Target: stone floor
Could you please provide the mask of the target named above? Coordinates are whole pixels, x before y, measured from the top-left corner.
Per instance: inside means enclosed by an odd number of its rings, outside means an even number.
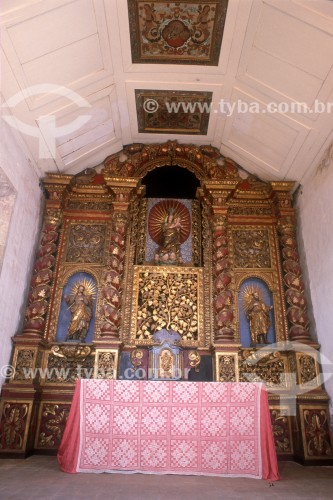
[[[99,499],[160,500],[234,499],[305,500],[333,500],[333,467],[304,467],[293,462],[280,462],[279,466],[281,479],[272,486],[268,482],[261,480],[241,478],[227,478],[196,476],[126,474],[67,474],[60,471],[55,457],[35,455],[25,460],[0,460],[0,500],[18,499],[23,500],[55,499],[64,500],[70,499],[91,500]]]

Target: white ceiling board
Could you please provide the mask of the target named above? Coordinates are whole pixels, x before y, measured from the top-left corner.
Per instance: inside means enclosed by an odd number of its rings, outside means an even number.
[[[75,173],[101,162],[107,156],[120,150],[123,144],[134,142],[154,143],[172,139],[189,143],[213,144],[248,170],[264,178],[300,180],[316,167],[315,162],[323,153],[333,128],[332,113],[294,113],[287,111],[254,115],[247,113],[228,116],[219,112],[220,99],[230,102],[238,98],[247,102],[254,100],[264,106],[270,102],[288,104],[300,101],[313,105],[316,99],[324,103],[333,101],[333,2],[318,0],[230,0],[218,66],[151,64],[132,64],[127,0],[3,0],[0,21],[3,33],[2,44],[4,53],[2,73],[3,96],[7,101],[21,91],[30,90],[10,111],[22,122],[33,127],[42,126],[39,138],[21,134],[40,172],[55,171]],[[135,89],[213,91],[213,112],[211,116],[207,136],[144,133],[138,133]],[[39,143],[51,145],[52,139],[43,128],[43,117],[53,115],[59,128],[88,112],[91,120],[57,139],[54,158],[40,158]],[[81,108],[75,98],[57,93],[57,85],[64,86],[88,102],[90,108]],[[35,84],[51,84],[49,91],[34,93]]]
[[[19,22],[10,26],[8,32],[17,53],[19,60],[22,64],[69,45],[77,41],[88,37],[97,33],[97,29],[95,15],[92,0],[78,0],[75,2],[64,5],[28,19],[24,22]],[[80,16],[78,16],[78,10],[80,10]]]

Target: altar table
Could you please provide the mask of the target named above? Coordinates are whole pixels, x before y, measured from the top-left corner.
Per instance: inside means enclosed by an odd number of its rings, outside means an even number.
[[[84,472],[139,472],[143,473],[230,476],[261,478],[273,481],[278,479],[278,468],[269,413],[267,393],[262,384],[238,383],[159,381],[84,380],[78,380],[69,417],[58,454],[58,460],[62,470],[69,473]]]

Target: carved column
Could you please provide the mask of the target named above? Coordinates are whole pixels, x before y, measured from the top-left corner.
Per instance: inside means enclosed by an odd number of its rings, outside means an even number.
[[[309,329],[309,320],[307,312],[307,306],[304,294],[304,284],[302,276],[302,271],[299,259],[298,249],[296,233],[294,209],[292,207],[292,197],[290,192],[294,183],[288,182],[271,182],[272,186],[275,192],[278,214],[278,225],[279,237],[282,255],[283,278],[285,289],[285,298],[287,306],[287,316],[289,323],[289,340],[296,342],[300,342],[309,344],[313,342],[310,336]]]
[[[123,307],[124,309],[123,297],[125,274],[127,234],[130,220],[130,205],[138,183],[137,179],[106,178],[107,185],[114,194],[111,237],[110,242],[108,264],[103,276],[101,314],[102,318],[100,332],[100,339],[94,342],[102,349],[96,349],[97,358],[102,360],[112,352],[117,354],[122,341]],[[94,370],[99,370],[99,365]]]
[[[214,346],[215,380],[220,381],[238,381],[239,377],[238,370],[238,352],[239,346],[236,342],[235,319],[234,311],[235,303],[233,273],[233,266],[229,252],[228,225],[228,201],[237,185],[238,180],[205,181],[205,193],[210,202],[212,217],[211,224],[212,246],[212,277],[213,287],[212,291],[213,307],[214,329]]]
[[[58,242],[62,220],[62,215],[61,208],[66,189],[72,176],[66,176],[50,175],[45,186],[49,197],[46,201],[46,206],[43,226],[38,250],[31,281],[27,307],[26,307],[23,331],[20,336],[26,338],[41,338],[45,330],[47,313],[50,299],[52,295],[52,284],[58,246]]]
[[[235,342],[234,307],[234,296],[232,278],[232,264],[230,260],[228,236],[228,201],[238,182],[235,180],[225,180],[221,181],[215,181],[205,182],[205,189],[211,204],[212,216],[211,230],[212,234],[212,263],[213,285],[214,325],[214,334],[215,344],[229,344]]]
[[[234,315],[233,311],[234,295],[231,288],[232,284],[232,278],[229,257],[228,234],[228,226],[226,217],[222,216],[216,216],[212,222],[213,244],[213,257],[212,261],[213,269],[214,301],[215,333],[215,344],[235,342],[234,333]]]
[[[119,333],[121,321],[122,290],[123,286],[124,263],[125,255],[126,228],[127,224],[127,214],[119,212],[114,212],[112,220],[112,225],[111,240],[109,254],[109,265],[103,276],[103,286],[102,290],[103,300],[102,311],[103,319],[101,325],[101,337],[104,339],[119,339]]]

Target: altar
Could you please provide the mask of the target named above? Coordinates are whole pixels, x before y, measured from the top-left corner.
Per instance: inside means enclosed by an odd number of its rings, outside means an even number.
[[[42,182],[47,195],[44,220],[27,302],[23,327],[13,339],[10,376],[2,388],[0,408],[0,455],[27,456],[33,452],[54,454],[59,448],[63,468],[71,472],[113,470],[190,474],[247,475],[251,477],[271,477],[264,467],[271,462],[264,458],[267,448],[271,456],[271,431],[268,427],[267,395],[259,384],[254,400],[238,399],[249,383],[264,384],[269,394],[269,409],[277,457],[312,464],[333,459],[333,444],[330,427],[329,400],[321,375],[319,345],[312,339],[307,312],[306,292],[297,250],[297,225],[292,202],[293,182],[265,182],[245,173],[236,163],[211,146],[167,142],[160,144],[133,143],[106,158],[102,165],[71,175],[51,174]],[[218,391],[223,390],[216,400],[205,400],[206,391]],[[146,400],[158,387],[163,388],[161,399]],[[114,399],[121,387],[126,387],[122,397],[137,394],[134,399]],[[64,440],[62,440],[74,396],[74,403]],[[174,399],[175,391],[182,391],[183,402]]]
[[[279,478],[266,391],[263,384],[163,381],[81,380],[77,382],[70,414],[58,454],[58,460],[62,470],[69,473],[86,472],[102,473],[100,472],[200,475],[211,475],[225,477],[249,477],[274,481]]]

